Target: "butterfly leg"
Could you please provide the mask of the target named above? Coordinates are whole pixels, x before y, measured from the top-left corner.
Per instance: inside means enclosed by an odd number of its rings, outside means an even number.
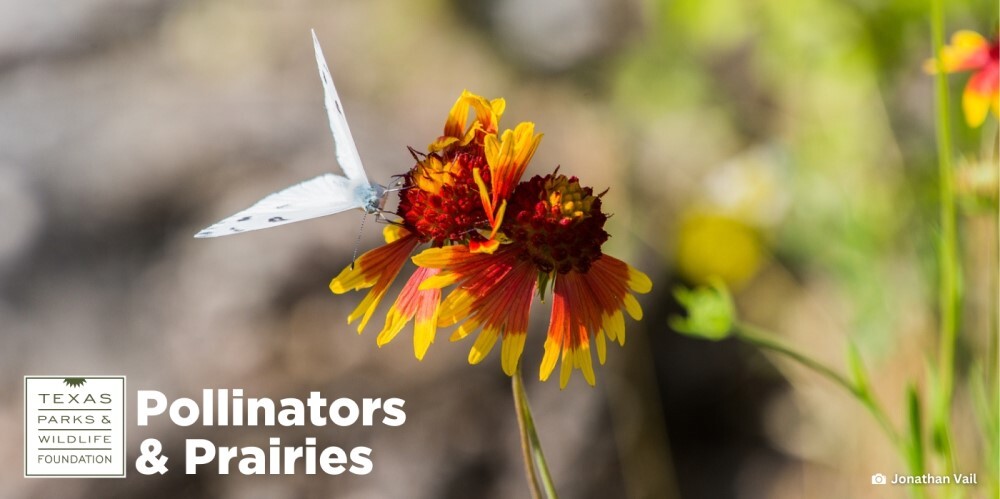
[[[387,217],[387,215],[395,215],[394,213],[384,210],[380,210],[375,213],[375,218],[377,223],[382,223],[399,226],[400,227],[406,227],[401,221],[394,220]]]

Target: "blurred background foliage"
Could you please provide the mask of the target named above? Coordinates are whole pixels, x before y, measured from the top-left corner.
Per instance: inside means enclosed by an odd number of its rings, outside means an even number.
[[[529,393],[557,486],[565,497],[864,497],[873,472],[903,472],[904,467],[867,413],[824,379],[730,340],[705,344],[670,331],[667,318],[678,311],[671,288],[720,278],[732,289],[741,317],[769,328],[829,365],[842,366],[848,339],[858,345],[876,391],[901,426],[908,378],[925,384],[924,367],[935,351],[937,191],[931,79],[919,69],[931,52],[926,4],[905,0],[690,0],[320,1],[8,0],[0,3],[0,259],[0,370],[8,382],[26,374],[128,374],[130,389],[157,388],[174,397],[198,395],[203,387],[243,387],[250,396],[401,396],[407,400],[408,424],[396,429],[180,429],[167,423],[129,430],[130,437],[158,436],[177,455],[185,438],[208,436],[221,445],[257,445],[280,430],[283,440],[316,436],[329,445],[371,445],[376,469],[367,477],[270,476],[267,480],[214,475],[129,476],[126,481],[20,480],[21,394],[14,381],[0,386],[0,460],[4,462],[3,497],[518,497],[526,495],[507,380],[494,356],[478,367],[465,365],[468,343],[436,342],[424,362],[416,362],[405,336],[378,350],[373,330],[357,337],[344,322],[361,295],[337,298],[327,291],[327,281],[349,262],[360,217],[340,216],[222,240],[193,240],[193,232],[279,188],[334,168],[308,31],[319,33],[370,177],[381,182],[410,168],[407,144],[421,150],[438,135],[450,105],[463,89],[508,100],[504,128],[529,119],[546,135],[527,174],[561,170],[606,193],[610,252],[651,275],[655,291],[642,299],[647,317],[629,326],[625,349],[613,349],[592,390],[577,375],[566,390],[529,380]],[[957,150],[964,157],[959,175],[964,297],[955,416],[960,471],[995,475],[996,461],[974,431],[964,374],[975,360],[996,374],[997,282],[996,118],[977,131],[964,127],[953,104]],[[962,28],[995,35],[998,6],[978,0],[947,3],[947,34]],[[538,313],[524,357],[529,374],[540,358],[545,314]],[[378,243],[378,230],[365,230],[362,250]],[[955,75],[950,86],[956,103],[966,77]],[[904,488],[880,489],[880,497],[903,496]]]

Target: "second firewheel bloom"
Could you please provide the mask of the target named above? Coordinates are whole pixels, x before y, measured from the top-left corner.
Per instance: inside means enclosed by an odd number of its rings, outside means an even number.
[[[987,39],[974,31],[962,30],[953,34],[950,43],[942,49],[938,57],[925,62],[924,69],[931,74],[939,70],[949,73],[956,72],[971,71],[972,75],[966,84],[962,97],[962,107],[965,120],[970,127],[977,127],[983,124],[991,108],[995,115],[1000,115],[1000,38]]]
[[[417,163],[406,173],[396,213],[401,222],[386,229],[386,245],[367,252],[330,283],[334,293],[373,288],[348,320],[361,319],[359,333],[412,253],[422,244],[431,246],[412,258],[417,267],[391,308],[378,341],[379,346],[393,339],[411,319],[415,322],[414,346],[417,359],[423,358],[439,327],[457,326],[450,339],[459,340],[479,330],[469,355],[469,363],[481,363],[500,339],[502,368],[509,376],[515,372],[527,340],[529,310],[536,295],[551,299],[552,308],[539,376],[545,381],[561,361],[560,386],[565,388],[573,368],[579,368],[590,385],[595,383],[591,349],[596,349],[599,362],[605,363],[607,339],[625,344],[625,312],[638,321],[643,313],[634,294],[650,292],[652,284],[646,275],[600,250],[609,236],[603,227],[608,216],[602,211],[601,194],[558,172],[520,181],[541,139],[532,122],[524,122],[500,134],[498,124],[506,103],[501,98],[490,101],[465,91],[450,111],[442,136],[429,145],[427,154],[413,152]],[[475,115],[468,125],[469,111]]]

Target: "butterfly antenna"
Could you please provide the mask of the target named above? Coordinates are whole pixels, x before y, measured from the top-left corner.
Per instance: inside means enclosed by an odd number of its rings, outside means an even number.
[[[416,150],[412,147],[410,146],[406,146],[409,151],[411,155],[416,162],[420,162],[421,161],[421,157],[425,158],[429,155],[422,153]]]
[[[356,239],[356,243],[353,254],[351,266],[351,270],[354,270],[357,257],[358,248],[359,248],[364,225],[365,221],[367,217],[367,212],[363,214],[363,215],[358,234]]]

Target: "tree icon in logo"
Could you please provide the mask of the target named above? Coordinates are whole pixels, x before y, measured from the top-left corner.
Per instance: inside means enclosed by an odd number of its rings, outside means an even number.
[[[70,387],[78,388],[86,383],[86,378],[73,377],[64,379],[64,384]]]

